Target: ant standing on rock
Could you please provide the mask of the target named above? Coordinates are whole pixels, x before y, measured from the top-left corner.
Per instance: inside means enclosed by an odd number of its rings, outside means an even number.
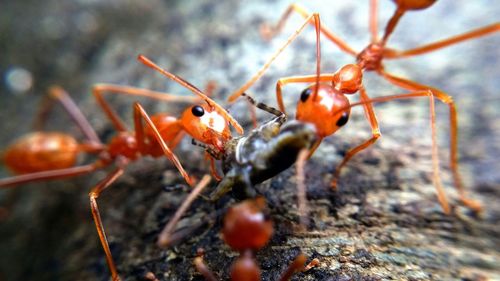
[[[394,30],[400,18],[408,11],[424,9],[434,4],[437,0],[393,0],[398,7],[386,26],[382,39],[378,37],[377,16],[378,0],[370,0],[370,22],[371,43],[360,52],[356,52],[346,43],[324,26],[318,26],[317,21],[311,21],[312,16],[303,8],[296,4],[290,6],[279,21],[276,27],[267,27],[263,28],[264,35],[269,38],[280,32],[289,16],[294,12],[298,13],[310,23],[315,25],[316,31],[324,35],[342,50],[356,58],[356,63],[343,66],[336,73],[316,75],[287,77],[279,80],[276,87],[276,92],[279,108],[285,113],[281,90],[284,85],[292,83],[313,83],[301,93],[297,108],[296,118],[301,121],[309,122],[315,125],[318,133],[318,140],[313,148],[311,154],[319,146],[323,138],[333,134],[348,121],[351,107],[346,96],[359,92],[361,104],[372,129],[372,137],[361,144],[349,150],[335,171],[331,186],[335,188],[342,168],[354,155],[370,146],[381,136],[377,119],[371,102],[383,102],[398,99],[414,98],[428,96],[431,100],[431,120],[432,136],[433,178],[437,191],[439,201],[445,213],[450,213],[450,208],[440,180],[436,135],[434,106],[433,99],[437,99],[448,105],[450,116],[450,163],[455,187],[463,204],[477,212],[481,211],[481,204],[467,197],[458,169],[457,112],[452,97],[438,89],[396,76],[386,72],[382,63],[384,59],[395,59],[417,55],[437,50],[454,44],[500,31],[500,24],[497,23],[406,51],[399,51],[385,47],[388,39]],[[410,92],[406,94],[383,97],[370,101],[363,84],[363,71],[373,71],[391,83]],[[235,100],[262,76],[264,72],[276,58],[298,35],[303,29],[302,25],[256,74],[244,85],[229,97],[230,102]],[[317,40],[317,61],[319,61],[319,40]]]

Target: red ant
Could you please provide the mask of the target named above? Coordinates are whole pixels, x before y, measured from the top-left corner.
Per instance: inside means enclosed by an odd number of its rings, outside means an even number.
[[[131,87],[101,84],[94,87],[93,93],[118,132],[106,145],[101,142],[95,132],[76,105],[62,88],[54,86],[49,89],[49,96],[59,101],[87,138],[86,142],[79,144],[73,136],[57,132],[36,132],[20,138],[7,148],[4,155],[4,160],[7,167],[19,176],[0,179],[0,189],[34,181],[66,178],[86,174],[113,164],[117,167],[94,187],[89,194],[92,213],[97,230],[113,280],[120,280],[109,248],[97,203],[99,195],[122,175],[126,166],[141,157],[146,156],[158,157],[165,155],[178,169],[188,184],[193,185],[193,180],[187,173],[171,150],[176,146],[185,131],[198,141],[220,148],[226,140],[231,138],[229,123],[242,133],[242,128],[227,112],[200,91],[177,76],[174,76],[176,81],[190,89],[194,89],[196,94],[205,101],[207,105],[196,105],[186,109],[180,119],[164,114],[157,114],[150,117],[139,103],[134,102],[134,118],[135,130],[130,132],[102,97],[103,92],[111,92],[139,96],[144,96],[161,100],[192,102],[197,99],[190,97],[177,97],[162,93]],[[98,154],[98,160],[91,164],[75,166],[77,155],[82,152]],[[147,123],[145,127],[142,123],[142,119]]]
[[[254,258],[255,252],[265,246],[269,241],[273,233],[273,222],[264,214],[265,201],[261,196],[254,199],[249,199],[230,207],[225,216],[222,231],[222,237],[225,243],[230,246],[233,250],[240,252],[240,256],[233,262],[230,271],[231,280],[261,280],[261,271]],[[318,260],[314,259],[306,266],[304,266],[307,258],[304,254],[299,254],[282,275],[279,280],[289,280],[294,273],[300,271],[306,271],[319,264]],[[194,260],[195,268],[209,281],[217,281],[216,277],[203,261],[203,254],[201,253]]]
[[[439,177],[439,170],[436,138],[435,133],[435,118],[433,98],[436,98],[449,106],[450,118],[450,167],[452,171],[455,187],[459,193],[460,199],[467,207],[477,212],[481,210],[481,204],[467,197],[458,169],[457,150],[457,116],[455,104],[449,95],[440,90],[399,77],[390,74],[384,70],[383,59],[395,59],[427,53],[464,41],[494,33],[500,31],[500,24],[496,23],[433,43],[405,51],[394,50],[386,47],[387,42],[399,20],[407,11],[424,9],[434,4],[436,0],[393,0],[397,6],[395,13],[389,20],[382,38],[378,38],[377,17],[378,0],[370,0],[370,23],[371,43],[359,53],[355,51],[346,43],[324,26],[319,26],[319,16],[315,19],[316,14],[310,15],[303,7],[293,3],[286,11],[274,28],[264,27],[263,32],[265,36],[271,37],[280,32],[291,13],[295,12],[306,18],[305,22],[249,81],[227,99],[231,102],[237,98],[262,76],[264,72],[276,58],[298,35],[308,23],[315,25],[317,36],[317,75],[288,77],[282,78],[277,82],[276,91],[277,99],[280,109],[285,112],[282,96],[282,87],[287,84],[308,82],[312,84],[302,92],[297,107],[296,119],[315,124],[319,139],[311,151],[311,155],[324,138],[334,133],[348,122],[350,110],[349,101],[346,96],[359,92],[361,102],[368,120],[372,129],[372,137],[361,144],[349,150],[335,171],[331,185],[335,189],[342,168],[354,155],[372,145],[381,135],[377,119],[374,110],[363,85],[363,71],[374,71],[391,83],[411,92],[405,95],[389,96],[377,99],[378,102],[415,97],[430,96],[431,100],[431,116],[433,136],[432,147],[433,167],[434,173],[433,178],[437,191],[439,201],[445,213],[450,213],[450,208]],[[337,72],[330,74],[319,74],[320,49],[319,44],[319,31],[343,51],[355,57],[356,63],[343,66]]]
[[[261,103],[257,102],[247,95],[243,94],[251,105],[274,115],[274,118],[262,124],[245,136],[225,138],[217,145],[206,141],[201,143],[193,139],[193,144],[202,146],[212,159],[221,160],[221,164],[224,175],[213,192],[209,196],[208,200],[215,201],[231,190],[235,196],[244,198],[255,197],[254,185],[262,182],[276,175],[294,164],[302,150],[309,150],[317,139],[316,129],[310,124],[296,121],[286,123],[286,115],[278,110]],[[161,248],[172,245],[180,238],[184,237],[187,231],[174,232],[174,227],[182,215],[205,186],[202,185],[191,192],[159,235],[158,244]],[[140,54],[139,60],[149,67],[159,72],[170,79],[176,79],[184,82],[187,88],[194,86],[163,69]],[[212,174],[217,177],[216,173],[212,168]],[[300,200],[302,206],[305,200]]]

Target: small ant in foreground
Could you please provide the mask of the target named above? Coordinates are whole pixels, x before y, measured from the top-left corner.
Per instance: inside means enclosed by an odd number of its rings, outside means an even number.
[[[360,52],[356,52],[346,43],[325,27],[319,25],[319,19],[312,21],[316,14],[310,15],[303,7],[293,3],[286,11],[274,28],[267,27],[263,29],[264,36],[269,38],[280,32],[291,13],[296,12],[306,19],[306,23],[315,25],[317,37],[317,75],[287,77],[279,79],[276,86],[276,95],[280,110],[285,111],[282,95],[282,87],[287,84],[294,83],[313,83],[302,92],[297,107],[296,119],[301,121],[313,123],[316,127],[319,138],[311,151],[311,155],[324,138],[334,133],[348,122],[350,111],[349,101],[347,95],[358,93],[366,115],[372,129],[372,137],[361,144],[347,151],[342,161],[337,167],[330,185],[335,189],[342,168],[354,155],[372,145],[381,135],[377,119],[363,84],[363,71],[374,71],[392,84],[410,92],[403,95],[396,95],[378,99],[378,102],[400,99],[428,96],[432,99],[436,98],[449,106],[450,120],[450,166],[452,173],[455,187],[463,204],[478,213],[482,208],[480,203],[468,198],[458,170],[458,163],[457,114],[455,104],[450,96],[441,90],[393,75],[385,71],[382,61],[386,59],[394,59],[423,54],[465,41],[500,31],[500,24],[496,23],[433,43],[405,51],[394,50],[386,47],[387,42],[401,17],[408,11],[424,9],[430,7],[437,0],[393,0],[397,6],[395,13],[389,20],[382,38],[378,38],[377,15],[378,0],[371,0],[369,22],[371,37],[371,43]],[[356,63],[343,66],[335,73],[319,75],[320,48],[318,32],[324,35],[342,50],[356,58]],[[439,201],[445,213],[450,214],[450,209],[439,175],[439,166],[436,135],[434,105],[431,99],[432,154],[433,162],[433,180],[437,190]],[[298,35],[303,29],[303,24],[255,75],[244,85],[229,97],[230,102],[235,100],[262,76],[264,72],[276,58]]]
[[[261,280],[261,271],[255,259],[255,252],[265,246],[269,241],[273,233],[273,224],[264,213],[265,201],[261,196],[254,199],[248,199],[229,208],[224,218],[222,233],[222,237],[225,243],[230,246],[233,250],[240,252],[240,256],[233,262],[230,271],[231,280],[249,280],[256,281]],[[279,280],[285,281],[290,279],[293,274],[299,271],[306,271],[320,263],[317,259],[313,259],[308,265],[304,266],[307,258],[304,254],[299,254],[292,262],[281,276]],[[195,268],[209,281],[216,281],[218,280],[214,274],[207,266],[204,262],[202,253],[194,260]]]

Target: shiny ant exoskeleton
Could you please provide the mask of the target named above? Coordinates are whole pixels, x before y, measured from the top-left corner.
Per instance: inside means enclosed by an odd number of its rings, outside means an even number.
[[[349,101],[346,96],[359,92],[361,104],[372,129],[372,137],[361,144],[347,151],[342,162],[337,167],[331,184],[334,189],[343,166],[357,153],[372,145],[381,135],[377,119],[374,110],[363,84],[363,71],[374,71],[391,83],[410,92],[406,94],[376,98],[377,102],[383,102],[398,99],[414,98],[427,96],[431,98],[431,118],[432,138],[433,178],[437,191],[439,201],[445,213],[450,213],[450,208],[439,177],[439,166],[437,148],[434,107],[433,98],[437,99],[448,105],[450,116],[450,167],[453,175],[454,185],[458,192],[461,202],[469,208],[477,212],[481,210],[481,204],[468,197],[462,183],[458,168],[457,114],[455,104],[450,96],[441,90],[393,75],[385,71],[383,64],[383,59],[395,59],[422,54],[437,50],[454,44],[500,31],[500,24],[496,23],[433,43],[405,51],[394,50],[386,47],[387,42],[399,20],[407,11],[424,9],[434,4],[437,0],[393,0],[397,6],[395,13],[389,20],[382,38],[378,38],[377,15],[377,0],[370,0],[370,17],[369,21],[371,37],[371,43],[361,52],[357,52],[327,28],[319,25],[319,16],[309,13],[299,5],[293,4],[288,8],[275,27],[267,27],[263,29],[264,35],[271,38],[282,29],[288,17],[295,12],[306,18],[305,22],[249,81],[229,97],[229,101],[233,101],[249,88],[264,72],[276,58],[297,36],[304,29],[304,25],[310,24],[315,26],[317,37],[317,75],[286,77],[279,80],[276,87],[276,92],[279,108],[285,112],[282,96],[282,87],[289,83],[314,83],[304,90],[297,105],[296,119],[301,121],[313,123],[318,131],[318,139],[311,153],[316,149],[324,138],[334,133],[348,122],[350,111]],[[319,74],[319,33],[323,34],[343,51],[355,57],[356,63],[343,66],[335,73]]]
[[[4,151],[4,164],[18,176],[0,179],[0,189],[36,181],[66,178],[86,174],[112,165],[116,167],[89,192],[92,214],[113,280],[120,280],[111,254],[98,208],[97,197],[122,175],[126,166],[141,157],[147,156],[158,157],[164,155],[172,161],[190,186],[195,182],[187,173],[171,150],[176,146],[185,131],[198,141],[214,147],[220,147],[226,139],[231,138],[229,124],[233,124],[238,131],[242,132],[241,126],[223,109],[193,86],[199,95],[208,105],[197,105],[187,108],[179,120],[165,114],[157,114],[150,117],[139,103],[134,103],[134,116],[135,130],[130,132],[102,97],[102,93],[111,92],[139,96],[144,96],[161,100],[191,102],[198,100],[191,97],[177,97],[143,89],[113,85],[102,84],[94,87],[95,97],[119,133],[106,144],[102,143],[93,129],[66,92],[59,87],[49,88],[49,96],[59,101],[84,134],[87,140],[80,145],[71,135],[58,132],[35,132],[20,138]],[[79,166],[75,166],[77,155],[83,152],[96,154],[98,158],[94,163]],[[181,84],[185,81],[177,77]],[[141,124],[143,119],[147,125]]]
[[[265,246],[269,241],[273,233],[273,224],[264,212],[265,206],[265,201],[261,196],[254,199],[249,199],[239,203],[229,208],[224,218],[222,233],[222,237],[225,243],[233,249],[241,254],[233,263],[230,270],[230,280],[261,280],[261,271],[255,259],[255,252]],[[289,280],[294,273],[301,271],[306,271],[320,263],[317,259],[313,259],[308,265],[304,265],[307,259],[304,254],[299,254],[287,268],[281,276],[279,280]],[[209,281],[216,281],[218,280],[214,274],[205,263],[203,259],[203,253],[194,259],[195,268]]]

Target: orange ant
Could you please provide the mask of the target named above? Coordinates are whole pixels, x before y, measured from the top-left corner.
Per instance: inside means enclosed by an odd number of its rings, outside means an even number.
[[[230,271],[231,280],[261,280],[261,271],[255,260],[255,252],[265,246],[269,241],[273,233],[273,222],[264,214],[265,205],[265,201],[261,196],[254,199],[248,199],[229,208],[224,218],[222,233],[222,237],[225,243],[230,246],[233,250],[240,252],[240,256],[233,262]],[[289,280],[294,273],[300,271],[306,271],[320,263],[317,259],[313,259],[308,265],[304,266],[307,259],[305,255],[299,254],[288,267],[279,280]],[[218,281],[214,274],[203,261],[203,254],[200,250],[199,256],[195,258],[194,263],[197,270],[209,281]]]
[[[107,145],[102,143],[93,129],[70,97],[62,88],[56,86],[49,88],[49,96],[59,101],[87,138],[86,142],[79,144],[73,136],[57,132],[35,132],[20,138],[7,148],[4,155],[4,160],[7,167],[18,175],[0,180],[0,188],[5,188],[29,182],[65,178],[86,174],[113,164],[117,167],[94,187],[89,194],[92,214],[113,280],[120,280],[118,275],[107,240],[97,204],[97,197],[123,174],[126,166],[141,157],[146,156],[158,157],[165,155],[178,169],[188,184],[193,185],[194,181],[183,168],[180,162],[171,150],[176,146],[185,131],[198,141],[220,148],[225,140],[231,138],[228,124],[233,124],[238,131],[242,132],[241,126],[223,109],[199,90],[188,84],[200,97],[206,101],[207,105],[196,105],[186,109],[180,119],[163,114],[157,114],[150,117],[139,103],[134,102],[134,118],[135,130],[130,132],[102,97],[102,92],[111,92],[139,96],[144,96],[161,100],[192,102],[196,100],[191,97],[177,97],[162,93],[131,87],[103,84],[94,86],[93,92],[98,102],[119,133],[111,139]],[[98,160],[91,164],[75,166],[77,155],[82,152],[97,154]],[[184,85],[185,81],[175,75],[175,80]],[[142,123],[142,119],[147,123],[145,127]]]
[[[454,44],[500,31],[500,24],[496,23],[433,43],[405,51],[394,50],[386,47],[387,42],[401,17],[408,11],[424,9],[430,7],[437,0],[393,0],[397,6],[396,10],[388,22],[382,38],[378,38],[377,15],[378,0],[371,0],[369,22],[371,37],[371,43],[359,53],[355,51],[345,42],[324,26],[319,26],[319,17],[316,13],[311,15],[306,10],[297,4],[293,4],[288,8],[275,27],[264,27],[262,31],[265,37],[271,37],[280,32],[289,16],[294,12],[299,14],[306,19],[304,23],[251,79],[228,98],[230,102],[234,101],[262,76],[264,72],[283,50],[294,40],[307,24],[315,25],[317,37],[317,75],[287,77],[279,79],[276,86],[276,95],[280,110],[285,111],[282,96],[282,87],[287,84],[308,82],[312,84],[302,92],[297,107],[296,119],[315,124],[319,139],[311,151],[311,155],[325,137],[331,135],[348,122],[350,111],[349,101],[346,96],[359,92],[361,103],[372,130],[372,137],[361,144],[347,151],[342,162],[338,165],[334,174],[331,186],[335,189],[342,167],[357,153],[372,145],[381,135],[377,119],[363,84],[363,71],[373,71],[391,83],[411,92],[405,95],[388,96],[377,100],[379,102],[407,98],[430,96],[431,100],[432,143],[433,171],[433,178],[437,191],[439,201],[445,213],[450,213],[450,208],[439,177],[439,171],[437,147],[435,132],[435,118],[433,98],[436,98],[449,106],[450,118],[450,166],[453,176],[454,184],[459,194],[460,200],[469,208],[477,212],[482,209],[479,203],[467,197],[458,169],[457,150],[457,115],[455,104],[450,96],[444,92],[435,88],[392,75],[384,70],[383,59],[395,59],[428,53]],[[318,33],[323,34],[343,51],[355,57],[356,63],[343,66],[337,72],[330,74],[320,74],[319,70],[320,54],[319,37]]]

